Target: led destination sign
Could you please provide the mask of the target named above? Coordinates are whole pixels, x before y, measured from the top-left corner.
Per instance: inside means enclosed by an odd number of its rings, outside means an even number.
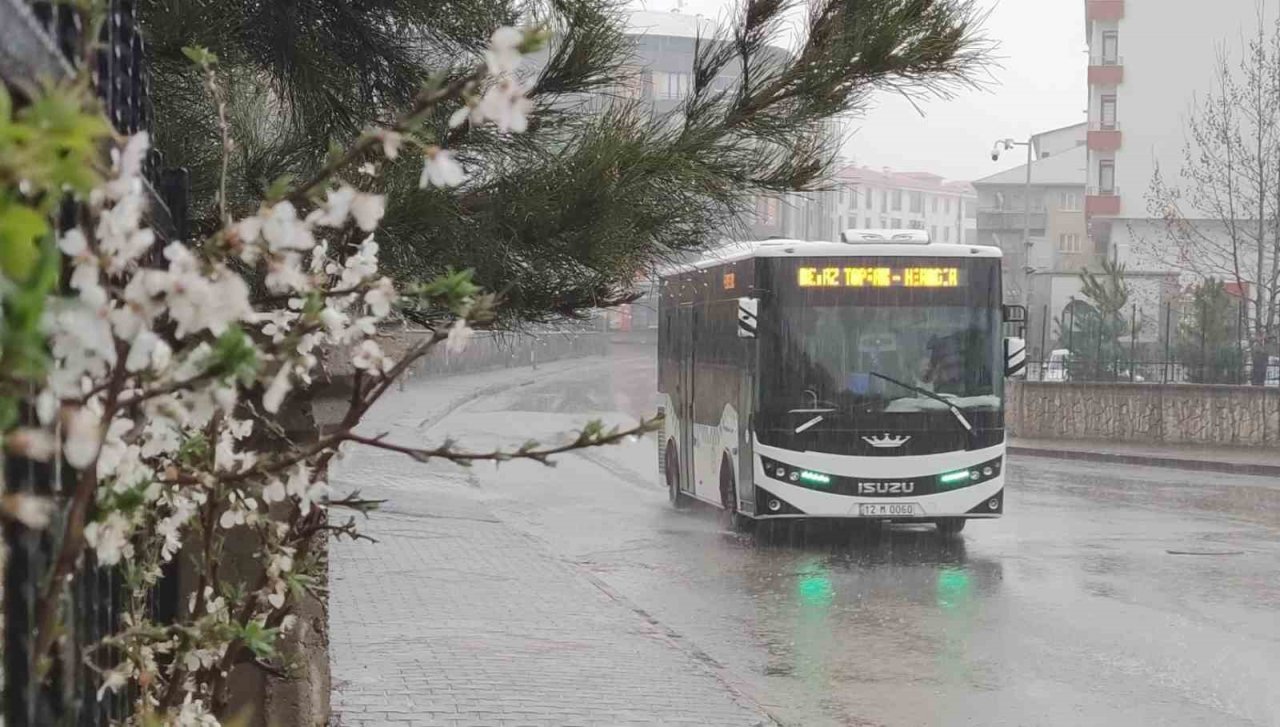
[[[955,267],[875,267],[844,266],[840,267],[799,267],[797,281],[800,288],[889,288],[896,287],[919,288],[954,288],[959,286],[959,269]]]

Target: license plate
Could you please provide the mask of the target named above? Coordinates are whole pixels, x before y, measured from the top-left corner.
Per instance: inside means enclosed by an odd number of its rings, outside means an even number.
[[[923,515],[923,510],[917,503],[870,503],[858,505],[858,515],[862,517],[907,517]]]

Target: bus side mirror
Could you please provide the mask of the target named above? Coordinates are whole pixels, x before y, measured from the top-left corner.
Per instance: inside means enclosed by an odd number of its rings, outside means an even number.
[[[739,338],[753,339],[757,337],[757,320],[759,299],[750,297],[740,297],[738,301],[737,330]]]
[[[1026,344],[1024,339],[1016,337],[1008,337],[1003,339],[1003,343],[1006,377],[1017,377],[1025,374],[1026,360]]]

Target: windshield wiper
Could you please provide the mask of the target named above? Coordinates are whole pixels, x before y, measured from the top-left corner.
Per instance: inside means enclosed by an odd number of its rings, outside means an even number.
[[[929,390],[900,381],[880,373],[872,371],[870,375],[882,379],[906,389],[915,392],[944,404],[965,429],[972,439],[974,432],[973,426],[963,414],[959,407],[947,399]]]

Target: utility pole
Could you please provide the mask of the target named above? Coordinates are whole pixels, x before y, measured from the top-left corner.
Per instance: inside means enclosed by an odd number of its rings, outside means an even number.
[[[1033,136],[1023,143],[1010,138],[995,141],[991,155],[993,161],[998,161],[1002,151],[1010,150],[1015,146],[1026,146],[1027,150],[1026,172],[1023,195],[1024,199],[1023,237],[1022,241],[1023,245],[1020,275],[1020,303],[1025,306],[1029,305],[1030,299],[1029,285],[1031,268],[1029,254],[1031,245],[1030,232],[1031,197],[1032,181],[1033,144]]]

